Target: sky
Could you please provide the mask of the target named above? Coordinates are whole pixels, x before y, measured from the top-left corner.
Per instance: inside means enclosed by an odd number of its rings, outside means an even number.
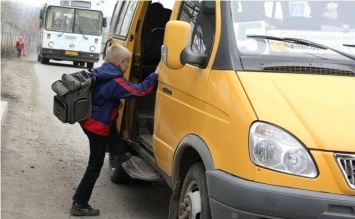
[[[19,2],[23,2],[23,3],[28,5],[41,7],[45,1],[43,0],[18,0]]]

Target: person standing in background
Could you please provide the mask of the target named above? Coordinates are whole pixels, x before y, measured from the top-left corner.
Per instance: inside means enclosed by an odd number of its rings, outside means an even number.
[[[25,55],[24,56],[26,55],[25,52],[26,54],[25,49],[25,45],[23,40],[21,36],[20,36],[18,40],[16,42],[15,48],[16,48],[18,53],[17,54],[17,58],[20,59],[21,55]]]

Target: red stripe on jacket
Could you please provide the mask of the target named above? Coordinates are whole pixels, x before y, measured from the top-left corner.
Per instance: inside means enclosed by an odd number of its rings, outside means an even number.
[[[83,128],[98,135],[103,136],[109,136],[110,132],[110,126],[99,122],[92,119],[93,118],[88,118],[88,119],[81,121],[80,124]]]
[[[128,84],[126,82],[122,77],[118,77],[120,78],[115,78],[114,80],[119,83],[122,87],[134,95],[139,96],[143,96],[147,94],[148,93],[149,93],[153,90],[155,86],[148,87],[147,89],[143,91],[139,90],[137,90],[132,87]]]

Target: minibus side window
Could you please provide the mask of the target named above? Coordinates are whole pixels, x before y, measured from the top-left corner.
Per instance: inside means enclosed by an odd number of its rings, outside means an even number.
[[[122,1],[117,1],[117,2],[114,9],[111,20],[110,24],[110,28],[116,27],[118,19],[119,13],[121,12],[123,3]],[[112,33],[113,32],[111,28],[110,33]]]
[[[215,32],[215,1],[203,1],[199,2],[193,1],[184,1],[181,12],[180,11],[179,20],[189,22],[193,29],[191,40],[192,38],[191,47],[193,52],[203,54],[209,57],[212,50]]]
[[[118,22],[116,26],[113,34],[121,39],[126,39],[130,28],[131,24],[136,8],[138,1],[125,1],[123,6],[119,15]]]

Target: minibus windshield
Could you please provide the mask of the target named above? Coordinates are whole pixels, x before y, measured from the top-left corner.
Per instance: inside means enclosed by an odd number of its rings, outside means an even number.
[[[233,25],[237,48],[241,55],[269,55],[287,57],[300,57],[305,56],[320,57],[330,59],[340,59],[349,60],[346,54],[350,56],[355,55],[355,47],[346,45],[354,44],[355,38],[355,20],[352,16],[355,1],[231,1],[232,7]],[[298,39],[313,42],[320,45],[320,47],[304,44],[298,42],[279,39]],[[321,48],[322,45],[333,49],[327,49]]]

